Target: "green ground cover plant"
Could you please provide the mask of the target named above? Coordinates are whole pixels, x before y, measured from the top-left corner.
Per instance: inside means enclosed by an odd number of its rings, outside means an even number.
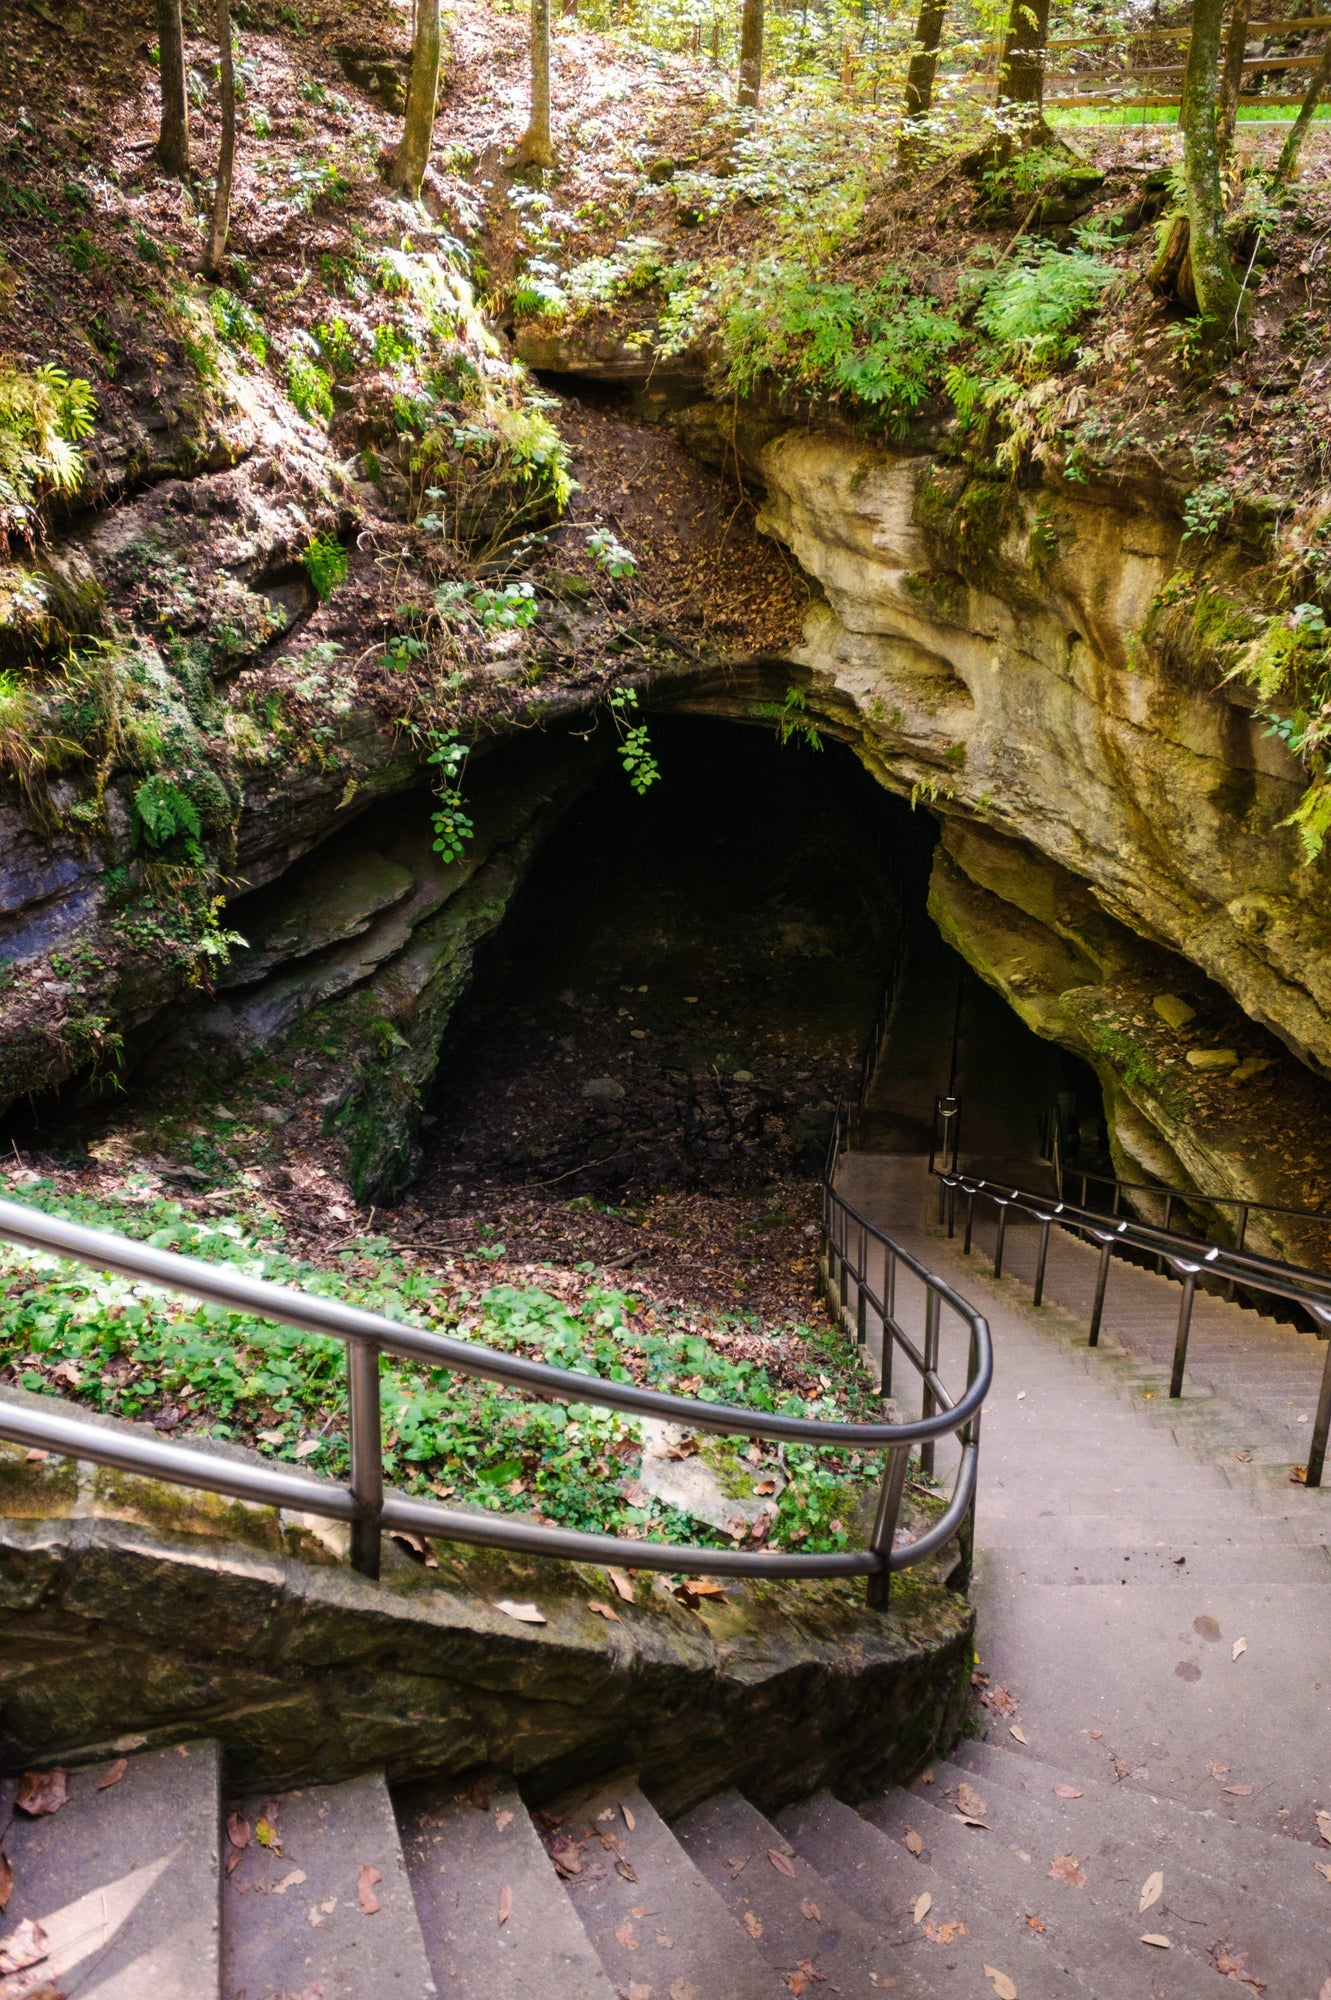
[[[347,1477],[345,1359],[341,1342],[69,1264],[41,1252],[5,1247],[0,1253],[0,1348],[19,1386],[69,1395],[93,1409],[131,1419],[151,1419],[178,1436],[196,1434],[239,1441],[321,1475]],[[394,1319],[564,1367],[591,1380],[631,1381],[758,1411],[865,1420],[878,1412],[871,1385],[847,1350],[823,1345],[825,1392],[806,1399],[779,1388],[757,1362],[729,1359],[699,1334],[648,1310],[629,1293],[592,1287],[575,1308],[539,1285],[485,1284],[485,1265],[451,1284],[405,1260],[385,1237],[357,1238],[324,1270],[290,1254],[276,1220],[227,1218],[204,1223],[171,1200],[150,1196],[131,1208],[0,1179],[0,1190],[87,1225],[114,1228],[143,1240],[322,1296],[342,1298]],[[638,1483],[642,1443],[635,1419],[586,1403],[554,1404],[448,1372],[385,1356],[382,1379],[386,1476],[406,1489],[505,1511],[532,1511],[561,1525],[654,1540],[726,1541],[647,1494]],[[843,1548],[853,1539],[857,1501],[882,1470],[877,1454],[746,1448],[736,1467],[749,1490],[783,1464],[785,1479],[770,1540],[812,1550]]]

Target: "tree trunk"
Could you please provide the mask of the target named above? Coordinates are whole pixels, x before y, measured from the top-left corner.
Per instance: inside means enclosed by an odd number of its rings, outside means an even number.
[[[221,133],[217,177],[209,241],[204,266],[206,274],[214,277],[220,268],[228,240],[236,138],[236,103],[231,31],[230,0],[217,0],[217,30],[219,53],[219,91],[221,103]]]
[[[946,14],[947,0],[921,0],[905,90],[905,114],[908,119],[921,118],[929,113],[942,31]]]
[[[1043,125],[1042,108],[1045,56],[1048,34],[1049,0],[1013,0],[999,68],[997,104],[1034,108],[1034,124]]]
[[[1274,177],[1275,185],[1280,185],[1292,178],[1307,129],[1311,122],[1324,89],[1331,75],[1331,35],[1329,35],[1323,49],[1302,103],[1281,150]]]
[[[550,126],[550,0],[531,0],[530,58],[531,68],[531,107],[528,127],[518,147],[514,164],[520,167],[535,166],[544,169],[554,168],[556,161]]]
[[[1251,0],[1233,0],[1225,47],[1219,94],[1217,138],[1219,154],[1222,165],[1226,162],[1234,147],[1239,96],[1241,92],[1251,12]]]
[[[440,0],[418,0],[403,134],[389,174],[391,182],[415,199],[419,193],[432,148],[440,66]]]
[[[764,0],[743,0],[740,35],[738,100],[740,107],[757,108],[761,89],[764,33]]]
[[[1215,342],[1228,336],[1237,315],[1241,294],[1225,240],[1217,122],[1217,103],[1224,0],[1195,0],[1180,115],[1184,138],[1184,175],[1192,282],[1207,338]]]
[[[168,174],[183,176],[189,171],[189,125],[181,0],[157,0],[157,18],[161,99],[160,129],[154,152],[157,163]]]

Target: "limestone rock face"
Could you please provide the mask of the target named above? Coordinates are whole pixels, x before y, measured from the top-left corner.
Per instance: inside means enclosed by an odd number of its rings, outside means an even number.
[[[1187,684],[1150,643],[1151,613],[1177,562],[1179,528],[1165,513],[1067,485],[1030,494],[970,480],[934,461],[825,432],[784,433],[757,452],[767,496],[760,523],[788,546],[820,588],[799,649],[825,712],[854,718],[865,760],[895,786],[909,786],[944,815],[980,818],[1085,884],[1098,907],[1123,926],[1188,958],[1305,1061],[1331,1076],[1331,904],[1322,867],[1304,868],[1295,835],[1282,825],[1302,790],[1302,775],[1281,744],[1267,736],[1240,689]]]

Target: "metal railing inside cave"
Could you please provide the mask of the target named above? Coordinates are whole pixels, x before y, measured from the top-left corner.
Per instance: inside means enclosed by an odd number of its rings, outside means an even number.
[[[347,1359],[350,1478],[346,1485],[0,1397],[0,1440],[244,1500],[349,1523],[352,1566],[371,1578],[379,1576],[382,1534],[395,1531],[567,1561],[694,1575],[769,1578],[865,1576],[869,1606],[886,1609],[891,1573],[914,1566],[957,1538],[959,1558],[947,1580],[962,1589],[969,1579],[980,1409],[993,1373],[988,1322],[944,1281],[854,1211],[828,1185],[825,1198],[829,1229],[865,1231],[921,1287],[924,1330],[918,1345],[888,1307],[882,1310],[885,1382],[890,1383],[894,1345],[922,1375],[922,1415],[916,1422],[849,1423],[746,1410],[587,1375],[416,1328],[347,1304],[46,1214],[26,1204],[0,1199],[0,1240],[345,1342]],[[869,1449],[887,1455],[866,1547],[828,1553],[708,1548],[576,1531],[384,1490],[379,1358],[383,1353],[418,1361],[543,1397],[661,1418],[697,1430],[837,1449]],[[961,1440],[956,1480],[943,1513],[912,1541],[895,1545],[911,1448],[931,1470],[935,1441],[953,1433]],[[954,1398],[937,1373],[937,1332],[944,1309],[956,1315],[968,1334],[966,1381]]]
[[[1051,1231],[1056,1225],[1100,1250],[1089,1320],[1088,1346],[1099,1343],[1111,1258],[1134,1253],[1180,1284],[1169,1397],[1182,1397],[1197,1285],[1262,1296],[1302,1309],[1326,1344],[1304,1484],[1321,1486],[1331,1424],[1331,1274],[1294,1265],[1244,1249],[1240,1229],[1236,1245],[1217,1244],[1182,1234],[1174,1226],[1174,1215],[1187,1207],[1242,1208],[1244,1229],[1249,1211],[1256,1209],[1311,1221],[1325,1219],[1309,1212],[1112,1180],[1106,1176],[1084,1176],[1080,1203],[1063,1197],[1069,1171],[1056,1168],[1059,1190],[1051,1193],[1008,1178],[993,1179],[966,1172],[960,1165],[961,1100],[952,1094],[937,1097],[929,1169],[939,1185],[940,1217],[951,1237],[956,1231],[958,1199],[965,1203],[963,1253],[971,1255],[977,1204],[986,1203],[996,1214],[993,1275],[1002,1277],[1009,1215],[1028,1215],[1040,1229],[1032,1284],[1034,1305],[1042,1304]],[[1125,1196],[1131,1207],[1144,1195],[1164,1198],[1164,1220],[1160,1224],[1121,1212]],[[1111,1206],[1099,1209],[1087,1201],[1092,1186],[1114,1189]]]

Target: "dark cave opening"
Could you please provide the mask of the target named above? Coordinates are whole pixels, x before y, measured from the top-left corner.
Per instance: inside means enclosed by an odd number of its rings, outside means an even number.
[[[613,760],[545,843],[479,965],[442,1050],[424,1178],[442,1198],[480,1182],[594,1197],[664,1187],[737,1191],[820,1169],[838,1099],[856,1089],[861,1048],[897,964],[905,968],[867,1142],[894,1150],[926,1148],[935,1092],[968,1089],[975,1137],[987,1155],[1034,1154],[1038,1115],[1058,1093],[1087,1087],[1060,1052],[1031,1033],[943,942],[925,909],[935,822],[877,784],[842,743],[781,743],[774,732],[684,715],[656,716],[650,722],[661,781],[637,797]]]

